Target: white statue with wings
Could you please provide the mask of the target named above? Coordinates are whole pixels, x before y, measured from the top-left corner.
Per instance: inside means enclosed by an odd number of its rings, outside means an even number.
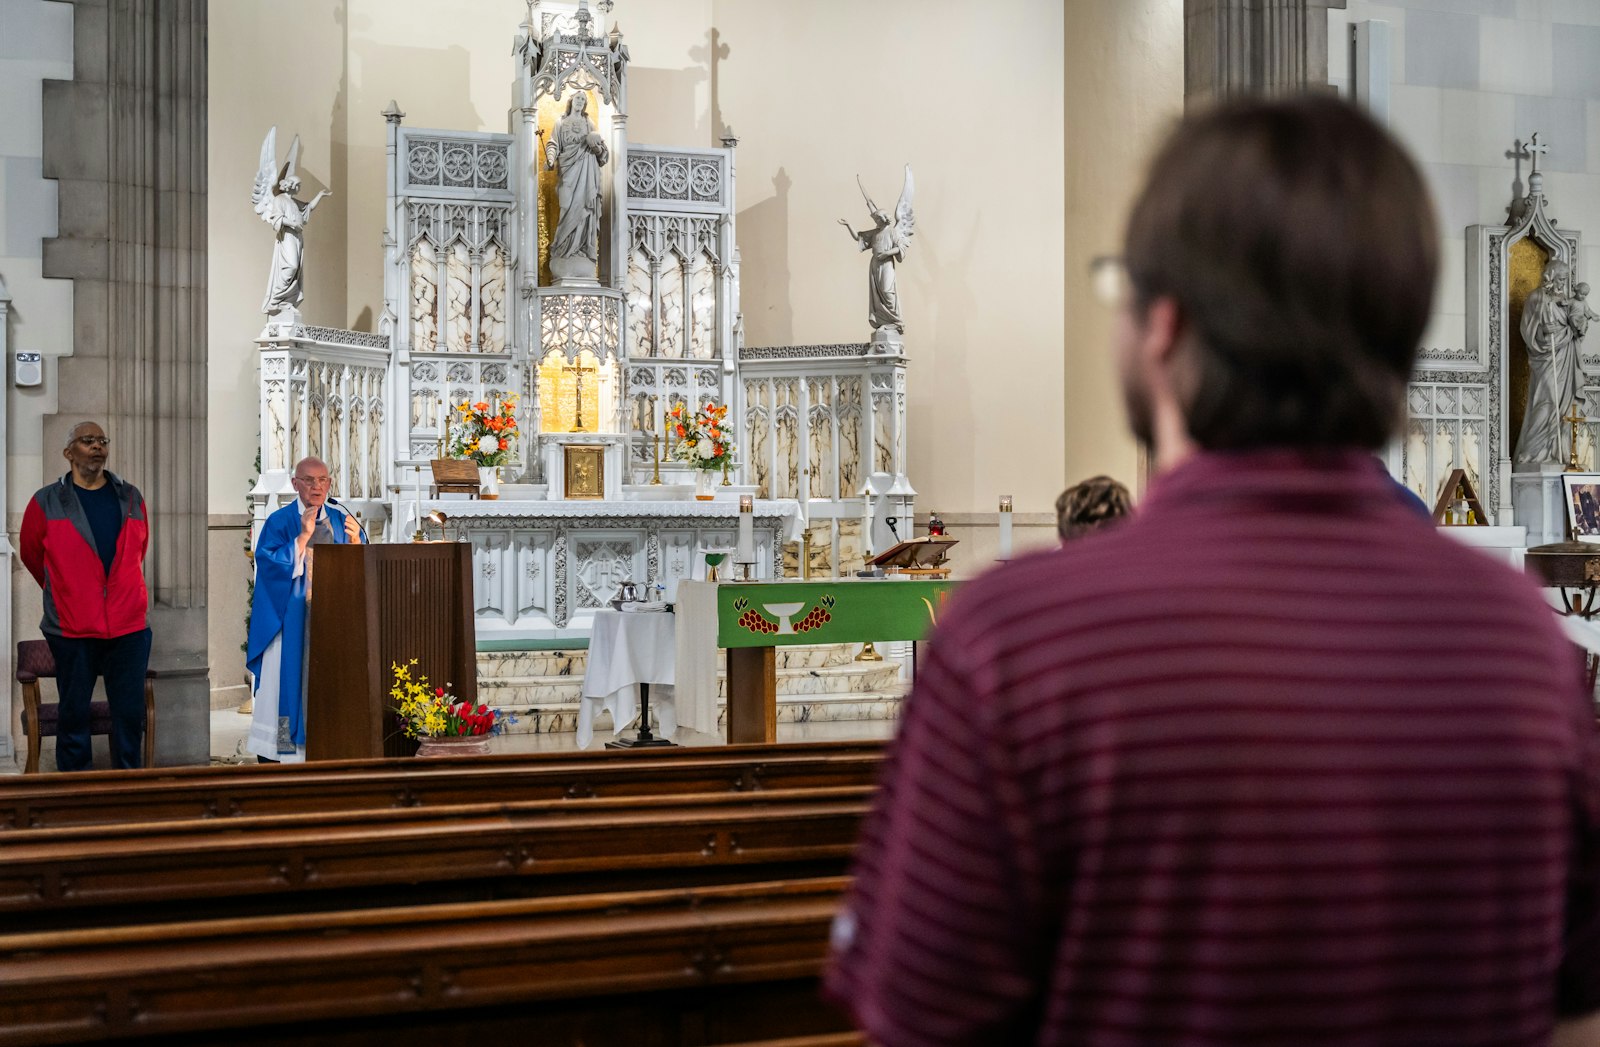
[[[276,164],[276,129],[275,125],[267,134],[262,145],[258,170],[251,199],[256,213],[274,229],[275,243],[263,311],[273,318],[285,313],[294,314],[303,298],[303,233],[312,213],[329,191],[324,190],[304,205],[294,198],[301,186],[296,170],[300,142],[297,134],[292,140],[286,159],[281,167]]]
[[[856,232],[845,219],[839,219],[863,250],[872,252],[869,270],[869,319],[874,332],[904,334],[904,326],[896,288],[895,264],[904,260],[906,249],[915,227],[912,206],[914,183],[910,166],[906,164],[903,188],[892,218],[876,205],[862,186],[862,192],[874,223],[874,228]]]

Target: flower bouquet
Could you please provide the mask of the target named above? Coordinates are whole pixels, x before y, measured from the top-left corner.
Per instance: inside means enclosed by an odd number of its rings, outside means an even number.
[[[685,404],[675,404],[667,417],[668,438],[672,445],[672,456],[698,470],[696,498],[710,500],[710,478],[714,471],[724,469],[732,462],[734,445],[724,421],[728,408],[707,402],[704,407],[685,414]]]
[[[515,410],[517,406],[516,396],[497,401],[493,407],[487,402],[480,401],[476,403],[464,402],[456,408],[462,419],[455,425],[450,434],[449,452],[452,456],[471,460],[481,467],[495,467],[505,465],[510,459],[518,432]]]
[[[425,675],[413,672],[418,660],[412,659],[404,664],[394,663],[391,667],[394,680],[390,693],[406,736],[420,740],[419,756],[482,754],[488,751],[488,737],[502,733],[507,721],[494,709],[461,701],[442,687],[432,687]]]

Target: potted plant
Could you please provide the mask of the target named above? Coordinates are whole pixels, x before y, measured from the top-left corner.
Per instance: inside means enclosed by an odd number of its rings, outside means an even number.
[[[418,660],[412,659],[404,664],[393,663],[391,667],[394,680],[390,694],[406,736],[419,739],[418,757],[426,757],[487,754],[489,737],[501,733],[509,719],[485,705],[462,702],[443,687],[432,687],[425,675],[414,671]]]

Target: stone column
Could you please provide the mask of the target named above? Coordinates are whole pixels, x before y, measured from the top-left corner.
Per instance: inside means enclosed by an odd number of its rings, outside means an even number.
[[[1325,88],[1328,78],[1328,9],[1344,9],[1346,0],[1184,0],[1185,34],[1185,106],[1238,95],[1291,93]]]
[[[206,0],[74,0],[74,80],[45,82],[43,172],[59,182],[58,237],[44,241],[43,275],[74,281],[74,352],[59,363],[58,414],[44,418],[44,447],[61,447],[73,423],[86,417],[102,421],[113,440],[111,468],[143,490],[151,518],[151,543],[146,563],[154,641],[151,665],[162,674],[157,686],[157,761],[162,764],[203,763],[209,759],[209,697],[206,604],[207,587],[206,60]]]
[[[6,455],[0,453],[0,653],[0,663],[6,667],[9,679],[15,670],[14,647],[11,624],[11,584],[13,548],[10,541],[8,499],[9,483]],[[9,379],[5,376],[13,369],[12,352],[9,336],[11,296],[0,273],[0,369],[0,433],[8,433]],[[8,684],[4,689],[0,704],[0,758],[10,759],[17,750],[13,736],[12,686]]]

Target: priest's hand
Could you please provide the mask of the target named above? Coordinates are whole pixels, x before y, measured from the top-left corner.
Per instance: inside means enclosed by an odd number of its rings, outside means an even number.
[[[319,507],[310,507],[302,515],[302,529],[296,539],[297,551],[303,552],[311,542],[319,513]]]
[[[360,527],[352,513],[346,513],[344,517],[344,531],[346,542],[350,544],[360,544],[362,541]]]

